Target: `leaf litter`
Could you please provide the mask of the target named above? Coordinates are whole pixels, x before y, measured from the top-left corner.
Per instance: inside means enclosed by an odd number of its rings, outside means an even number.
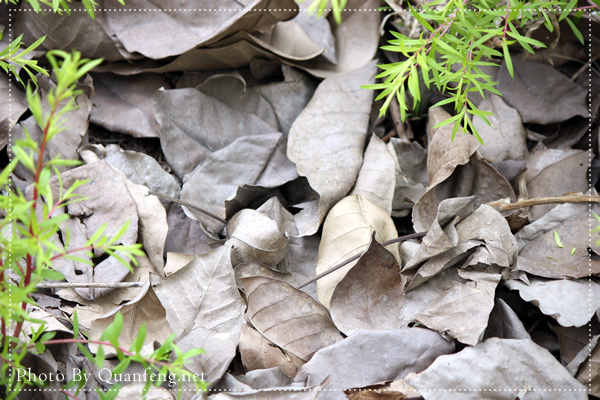
[[[491,95],[480,101],[481,109],[494,111],[491,128],[475,120],[485,145],[466,135],[451,140],[452,127],[431,128],[450,115],[442,108],[429,108],[427,126],[415,116],[406,121],[412,135],[402,134],[392,117],[374,118],[373,93],[359,86],[371,83],[387,53],[378,53],[380,15],[366,10],[377,7],[377,1],[353,2],[341,25],[299,10],[293,0],[217,2],[229,12],[188,14],[135,0],[127,6],[156,9],[145,13],[98,12],[94,22],[80,11],[68,16],[18,11],[14,30],[29,40],[47,34],[46,48],[78,49],[86,57],[104,57],[107,62],[83,81],[78,110],[64,115],[66,129],[47,154],[82,159],[86,164],[63,172],[65,187],[76,179],[93,180],[77,190],[88,199],[66,208],[71,217],[54,241],[68,249],[81,244],[104,222],[109,234],[127,220],[131,221],[121,243],[142,243],[146,253],[132,274],[102,254],[94,254],[93,267],[70,260],[54,264],[69,282],[136,282],[142,287],[93,289],[78,287],[37,294],[39,308],[29,310],[54,331],[70,332],[69,319],[76,310],[82,327],[95,339],[119,310],[127,321],[121,342],[128,346],[142,321],[150,326],[143,348],[150,351],[173,331],[180,349],[204,348],[205,353],[191,360],[186,368],[210,382],[209,399],[317,399],[372,398],[369,393],[423,399],[527,398],[561,399],[567,390],[571,399],[600,395],[598,381],[600,292],[597,232],[591,234],[589,222],[598,207],[573,203],[524,206],[514,212],[502,211],[502,205],[529,199],[562,196],[595,196],[594,153],[583,144],[587,130],[586,89],[566,76],[568,61],[555,64],[513,56],[516,80],[511,79],[504,64],[495,72],[503,97]],[[12,110],[0,101],[0,146],[5,147],[8,128],[16,139],[27,129],[35,140],[40,134],[23,107],[23,91],[13,89]],[[67,372],[76,366],[88,368],[94,376],[85,389],[102,386],[97,369],[65,345],[66,363],[57,352],[37,356],[39,371]],[[91,126],[125,134],[123,142],[89,145]],[[153,137],[161,143],[155,160],[134,145]],[[32,177],[17,169],[14,182],[26,192]],[[42,95],[53,85],[51,78],[40,78]],[[397,237],[423,231],[422,239],[401,240]],[[339,269],[315,281],[315,276],[343,264]],[[123,389],[140,393],[133,382]]]

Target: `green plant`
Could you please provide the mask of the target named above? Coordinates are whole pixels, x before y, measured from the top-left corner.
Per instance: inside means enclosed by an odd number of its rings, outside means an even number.
[[[93,249],[101,250],[117,259],[131,270],[130,263],[137,264],[135,256],[143,255],[140,245],[119,245],[119,239],[127,229],[127,223],[111,238],[103,234],[106,225],[101,228],[80,248],[67,250],[53,240],[63,222],[70,218],[67,213],[58,214],[58,210],[83,199],[75,191],[87,182],[77,180],[68,189],[63,186],[58,166],[76,166],[80,161],[55,158],[44,162],[44,157],[49,141],[63,130],[62,115],[76,108],[75,98],[80,93],[76,88],[77,81],[103,60],[83,60],[78,52],[71,54],[61,51],[51,51],[46,55],[54,72],[56,84],[47,94],[48,112],[43,111],[41,95],[28,86],[25,94],[31,113],[42,131],[42,138],[39,144],[25,132],[25,139],[16,142],[12,147],[14,157],[0,175],[0,210],[5,210],[0,224],[0,297],[1,339],[0,346],[0,384],[9,399],[14,399],[27,385],[42,385],[41,381],[28,373],[23,375],[23,360],[28,353],[42,353],[47,346],[68,343],[76,343],[81,352],[100,368],[104,363],[104,346],[113,347],[120,362],[112,372],[117,374],[123,371],[133,362],[139,362],[149,371],[158,373],[165,378],[146,381],[146,391],[153,384],[161,384],[169,373],[179,378],[194,377],[182,367],[186,360],[201,353],[201,348],[183,354],[173,343],[174,335],[170,337],[153,353],[145,356],[140,353],[146,334],[145,326],[141,327],[130,349],[122,348],[118,343],[124,318],[118,313],[113,322],[103,333],[100,341],[87,340],[79,330],[76,314],[73,318],[74,338],[53,339],[55,332],[46,331],[45,322],[33,319],[26,311],[28,305],[36,305],[31,295],[42,280],[64,280],[63,275],[52,269],[53,262],[63,257],[90,263],[77,255],[85,254],[91,259]],[[11,186],[11,174],[18,163],[27,168],[34,175],[31,198]],[[29,332],[23,331],[24,321],[40,324],[39,329]],[[114,398],[120,387],[114,387],[110,392],[100,394],[102,398]],[[93,343],[99,345],[95,358],[84,345]],[[199,390],[205,388],[204,382],[191,379]],[[72,381],[61,390],[75,386],[78,382]],[[168,361],[174,355],[175,361]],[[69,241],[68,233],[65,240]]]
[[[347,2],[347,0],[313,0],[311,4],[307,9],[310,13],[317,11],[317,17],[321,17],[326,10],[331,10],[334,16],[335,21],[340,25],[342,21],[342,10],[344,10]],[[299,3],[301,3],[305,0],[298,0]]]
[[[559,0],[543,1],[511,0],[505,5],[499,0],[435,0],[429,3],[421,3],[421,8],[417,10],[409,4],[410,13],[426,30],[417,38],[410,38],[398,32],[391,32],[395,38],[382,48],[386,50],[401,53],[405,59],[398,62],[379,66],[383,71],[376,78],[386,78],[383,82],[362,86],[366,88],[382,90],[377,99],[386,99],[379,113],[384,114],[393,98],[397,97],[403,121],[407,110],[407,90],[413,100],[412,108],[416,109],[421,97],[419,85],[421,79],[428,89],[433,83],[440,92],[448,97],[433,106],[438,106],[453,103],[455,115],[437,125],[439,127],[454,122],[453,138],[462,124],[463,132],[470,130],[478,140],[482,141],[472,121],[473,116],[478,116],[489,125],[487,117],[494,113],[479,110],[469,97],[469,93],[478,92],[484,97],[486,91],[500,95],[491,76],[482,70],[483,66],[498,66],[497,60],[503,58],[510,74],[514,75],[509,49],[510,45],[517,44],[534,55],[534,47],[547,47],[539,41],[531,38],[525,28],[534,26],[540,20],[551,33],[557,21],[555,16],[559,14],[558,21],[565,19],[583,44],[583,37],[576,27],[576,23],[568,17],[576,5],[576,0]],[[578,21],[585,10],[577,8],[574,21]]]
[[[31,5],[32,9],[36,12],[44,11],[42,7],[45,6],[49,7],[54,12],[60,13],[65,12],[70,16],[70,11],[69,4],[73,2],[71,0],[24,0]],[[98,4],[95,0],[82,0],[81,1],[89,15],[92,19],[96,18],[94,12]],[[19,5],[19,0],[6,0],[7,4],[12,3],[10,4]],[[121,5],[125,5],[124,0],[117,0]]]

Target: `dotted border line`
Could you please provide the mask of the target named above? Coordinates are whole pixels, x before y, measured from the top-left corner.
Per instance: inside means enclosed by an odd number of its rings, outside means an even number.
[[[592,77],[591,73],[592,59],[592,19],[588,17],[588,120],[589,160],[590,166],[593,158],[592,139],[593,112],[592,107]],[[96,9],[96,11],[110,12],[114,11],[127,12],[177,11],[192,12],[240,12],[246,9],[185,9],[179,8],[171,9],[145,9],[110,8],[106,9]],[[592,363],[591,356],[593,349],[589,345],[588,354],[588,389],[566,389],[556,388],[552,389],[532,388],[527,391],[534,392],[591,392],[592,386]],[[9,120],[7,149],[9,164],[12,160],[12,73],[8,71],[8,98]],[[522,390],[521,388],[513,389],[480,388],[472,389],[437,389],[423,389],[419,392],[512,392]],[[588,307],[593,320],[592,305],[592,260],[589,256],[589,285],[588,289],[589,297]],[[299,389],[279,389],[279,391],[302,392],[318,391],[329,392],[348,391],[348,389]],[[337,11],[342,12],[379,12],[381,9],[339,9],[325,8],[325,12]],[[299,12],[309,12],[309,9],[251,9],[252,12],[289,12],[299,10]],[[588,247],[592,248],[592,204],[588,203],[589,226]],[[11,44],[13,39],[12,24],[12,14],[13,8],[8,7],[8,33],[9,41]],[[60,389],[40,388],[22,388],[22,392],[46,392],[57,391]],[[8,240],[8,248],[7,265],[12,264],[12,239]],[[247,392],[247,390],[223,389],[213,389],[208,392]],[[374,391],[382,392],[395,390],[383,389],[356,389],[351,391]],[[592,339],[592,325],[591,320],[588,324],[588,344]],[[8,297],[9,309],[12,305],[12,287],[9,286]],[[580,11],[576,8],[567,9],[556,7],[556,11]],[[588,172],[588,182],[590,188],[592,184],[591,167]],[[19,12],[36,12],[31,8],[21,8]],[[71,9],[70,12],[88,12],[84,9]],[[8,185],[12,185],[12,173],[8,178]],[[8,206],[12,208],[12,197],[9,197]],[[95,391],[90,389],[82,389],[83,393]],[[43,12],[53,12],[53,9],[42,9]],[[488,10],[506,10],[505,8],[487,9]],[[196,392],[191,389],[181,389],[185,391]],[[486,9],[478,9],[473,11],[481,11]],[[594,10],[584,10],[589,13]],[[407,10],[396,10],[402,12]]]
[[[293,12],[295,11],[313,13],[317,11],[303,8],[296,9],[290,8],[253,8],[249,9],[241,8],[164,8],[138,8],[140,9],[122,7],[124,8],[96,8],[95,11],[108,12],[154,12],[158,11],[163,12],[175,12],[179,11],[188,12],[241,12],[245,11],[252,12]],[[325,8],[322,12],[379,12],[383,10],[374,8],[369,8],[349,9],[351,8],[339,9]],[[583,10],[580,8],[572,8],[550,7],[556,11],[567,11],[572,12],[581,11],[590,12],[590,10]],[[506,8],[477,8],[475,9],[465,9],[468,11],[506,11]],[[86,8],[80,9],[72,9],[68,12],[78,12],[87,13]],[[32,8],[23,8],[18,11],[25,12],[37,12]],[[55,12],[50,8],[41,8],[41,12]],[[403,12],[410,13],[410,11],[402,9],[394,12]],[[519,11],[519,9],[511,9],[508,11]],[[67,14],[64,10],[59,12]],[[548,10],[551,8],[545,8]]]

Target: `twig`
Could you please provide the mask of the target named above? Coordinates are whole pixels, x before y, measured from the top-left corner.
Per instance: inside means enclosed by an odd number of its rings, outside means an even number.
[[[187,202],[178,199],[159,193],[151,191],[148,191],[148,195],[152,195],[163,198],[165,199],[196,210],[222,223],[226,225],[227,221],[213,214]]]
[[[144,286],[144,282],[118,282],[114,283],[88,282],[73,282],[75,283],[67,282],[47,282],[35,285],[37,289],[51,289],[74,288],[123,288],[140,287]],[[153,286],[157,286],[159,282],[150,284]]]
[[[362,257],[366,251],[364,251],[350,258],[345,260],[326,271],[296,286],[296,289],[299,289],[333,272]],[[425,236],[427,232],[420,232],[403,236],[393,239],[381,243],[382,246],[386,246],[407,240],[421,237]]]
[[[538,205],[549,204],[576,203],[600,203],[600,196],[576,195],[567,195],[563,196],[538,198],[520,200],[514,203],[512,203],[504,199],[488,203],[487,204],[500,212],[513,211],[521,208],[534,206]]]
[[[600,53],[596,55],[587,62],[571,77],[571,81],[575,81],[579,75],[589,68],[591,68],[593,63],[600,57]]]

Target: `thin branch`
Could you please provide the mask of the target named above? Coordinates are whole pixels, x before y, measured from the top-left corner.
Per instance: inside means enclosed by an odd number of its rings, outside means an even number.
[[[222,223],[226,225],[227,221],[213,214],[187,202],[178,199],[159,193],[152,191],[148,191],[148,195],[152,195],[163,198],[176,203],[196,210]]]
[[[115,282],[111,283],[93,282],[45,282],[36,285],[36,289],[51,289],[74,288],[127,288],[140,287],[144,286],[144,282]],[[159,282],[150,284],[154,287],[159,285]]]
[[[333,272],[362,257],[366,251],[364,251],[350,258],[345,260],[326,271],[296,286],[296,289],[299,289],[311,283],[316,281],[329,274]],[[425,236],[427,232],[420,232],[403,236],[386,241],[380,244],[383,246],[386,246],[397,243],[407,240],[421,237]]]
[[[516,210],[521,208],[547,204],[579,203],[600,203],[600,196],[578,195],[567,195],[563,196],[538,198],[520,200],[514,203],[510,203],[510,201],[503,199],[488,203],[487,204],[500,212],[504,212]]]

